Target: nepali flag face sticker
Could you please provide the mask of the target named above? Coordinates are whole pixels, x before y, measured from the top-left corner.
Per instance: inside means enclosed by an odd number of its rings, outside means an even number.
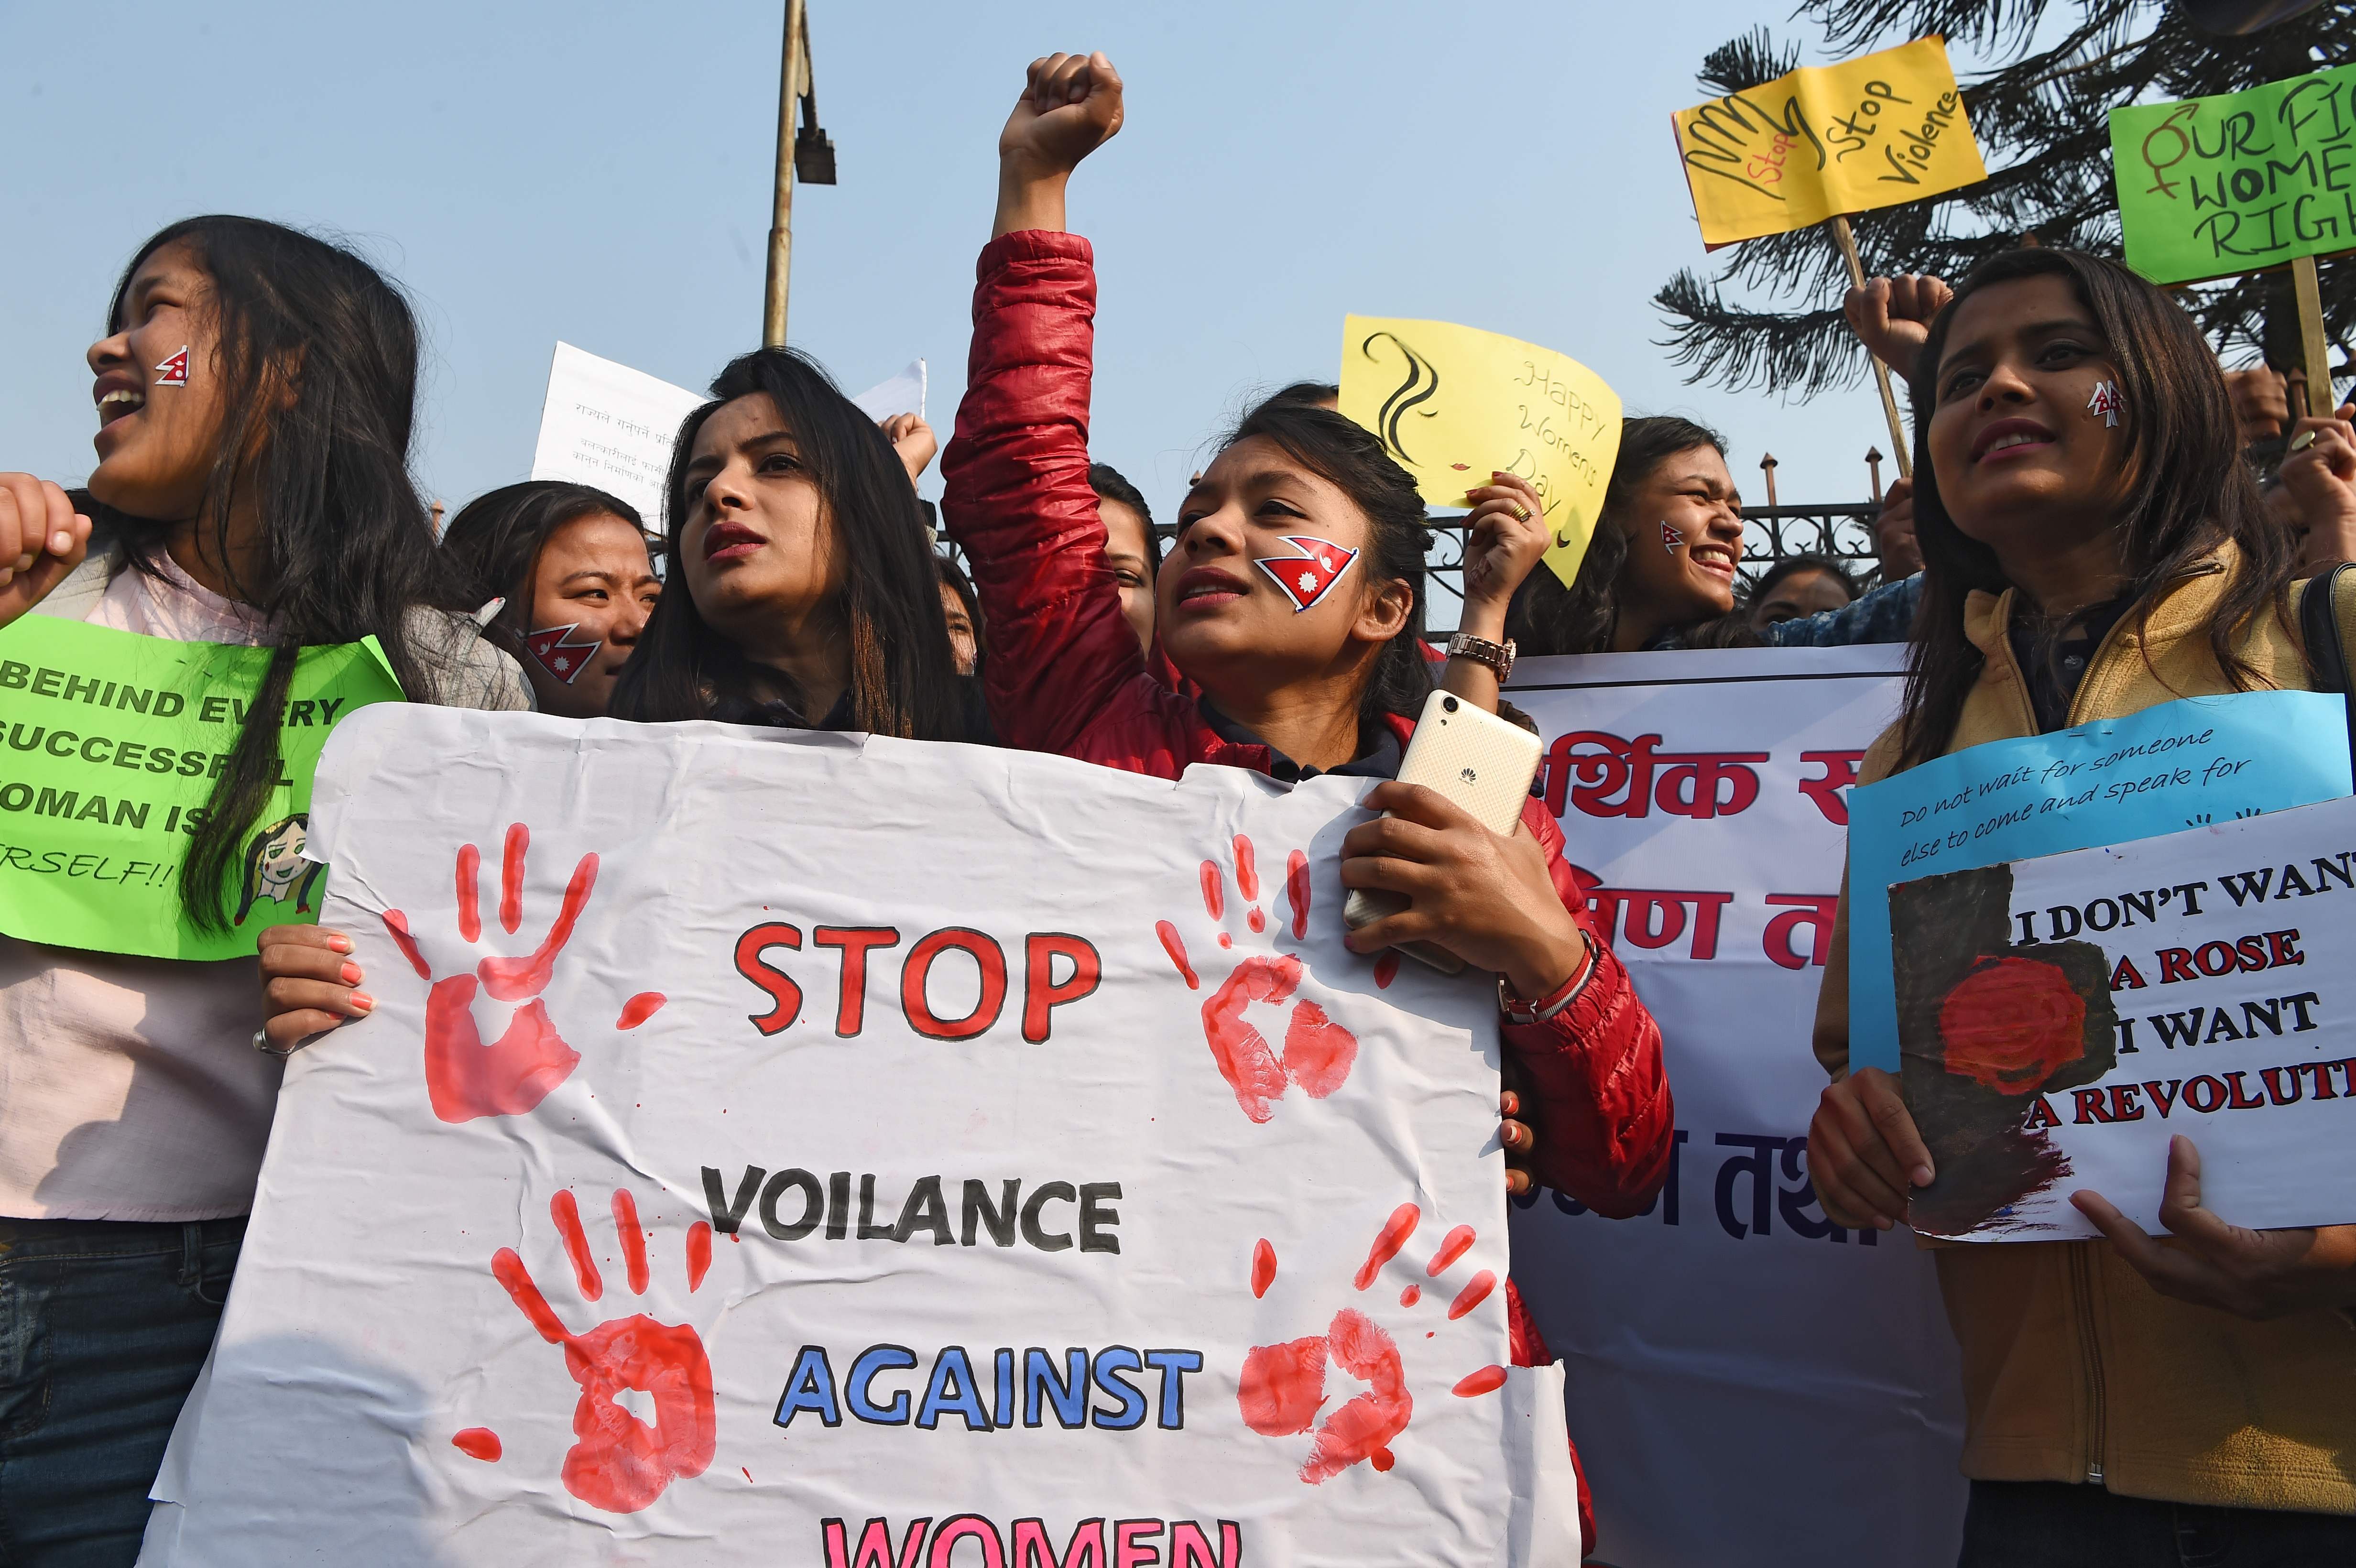
[[[1309,536],[1282,536],[1283,541],[1302,552],[1297,557],[1255,558],[1254,564],[1267,573],[1295,604],[1297,613],[1316,604],[1344,573],[1356,558],[1359,551],[1337,546],[1331,541]]]
[[[186,387],[188,383],[189,347],[185,346],[154,368],[158,374],[154,385],[161,387]]]
[[[524,647],[541,665],[563,684],[571,686],[602,645],[602,641],[577,643],[565,640],[578,626],[578,622],[562,626],[526,633],[523,638]]]
[[[1665,548],[1669,553],[1675,553],[1685,542],[1682,534],[1665,519],[1661,523],[1662,538]]]

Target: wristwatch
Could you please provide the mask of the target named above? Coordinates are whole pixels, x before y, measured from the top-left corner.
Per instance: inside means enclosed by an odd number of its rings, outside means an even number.
[[[1510,638],[1502,644],[1459,632],[1452,635],[1445,651],[1449,657],[1465,657],[1490,667],[1502,684],[1509,677],[1516,655],[1516,643]]]

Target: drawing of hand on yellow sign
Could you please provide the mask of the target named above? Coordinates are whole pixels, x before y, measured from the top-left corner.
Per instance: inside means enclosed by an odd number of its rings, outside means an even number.
[[[1933,37],[1826,67],[1801,68],[1755,88],[1673,113],[1673,127],[1704,240],[1711,247],[1804,228],[1832,217],[1904,203],[1970,185],[1987,176],[1942,39]]]
[[[1504,336],[1440,321],[1346,316],[1338,411],[1377,436],[1388,454],[1414,476],[1421,497],[1431,507],[1462,509],[1468,488],[1487,484],[1494,472],[1511,472],[1529,480],[1539,495],[1552,538],[1545,560],[1566,586],[1573,580],[1585,552],[1618,450],[1622,406],[1614,391],[1595,374],[1566,355]]]

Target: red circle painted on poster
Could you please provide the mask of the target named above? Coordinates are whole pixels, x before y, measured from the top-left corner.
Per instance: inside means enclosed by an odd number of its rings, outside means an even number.
[[[2059,1068],[2083,1056],[2086,1004],[2059,966],[2029,958],[2005,957],[1975,970],[1950,991],[1940,1009],[1940,1026],[1947,1072],[1969,1077],[1999,1093],[2012,1094],[2033,1090]]]

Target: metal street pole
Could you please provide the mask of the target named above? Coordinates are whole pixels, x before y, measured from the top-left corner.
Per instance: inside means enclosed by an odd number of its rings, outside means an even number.
[[[782,347],[786,340],[790,262],[793,185],[798,176],[807,184],[836,184],[833,145],[818,123],[805,0],[786,0],[772,227],[769,237],[762,343],[767,347]],[[801,122],[797,134],[797,110]]]

